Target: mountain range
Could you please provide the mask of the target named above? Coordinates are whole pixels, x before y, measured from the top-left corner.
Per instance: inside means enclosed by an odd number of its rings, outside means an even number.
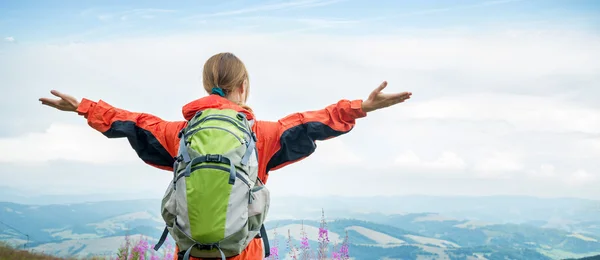
[[[357,259],[559,259],[584,257],[600,254],[600,205],[599,201],[567,198],[549,199],[542,198],[497,196],[493,197],[453,197],[404,196],[398,197],[346,198],[341,197],[319,198],[293,197],[273,198],[267,224],[271,244],[280,246],[280,255],[290,256],[286,249],[288,234],[294,244],[300,245],[302,229],[306,230],[312,248],[317,247],[319,221],[321,210],[325,210],[331,244],[340,243],[347,233],[349,238],[351,256]],[[124,200],[68,203],[56,204],[26,204],[0,201],[0,239],[18,246],[59,256],[69,256],[112,255],[127,235],[136,236],[145,235],[152,243],[159,237],[164,225],[159,213],[160,199],[139,199],[135,200]]]

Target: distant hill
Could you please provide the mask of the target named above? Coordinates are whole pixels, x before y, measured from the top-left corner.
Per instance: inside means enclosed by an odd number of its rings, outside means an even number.
[[[412,259],[417,256],[421,259],[558,259],[565,257],[591,255],[600,252],[600,243],[598,237],[587,237],[554,229],[540,228],[523,224],[503,224],[477,225],[471,221],[465,220],[458,221],[445,219],[439,215],[426,213],[400,216],[390,216],[389,224],[375,223],[367,221],[348,219],[336,220],[328,224],[331,233],[329,238],[340,243],[340,238],[347,230],[352,244],[351,250],[353,256],[374,257],[403,257],[407,259]],[[283,220],[268,223],[270,227],[277,225],[282,230],[292,230],[292,237],[296,240],[300,239],[300,223],[315,229],[319,224],[315,221]],[[317,237],[308,237],[316,247]],[[285,240],[285,236],[277,236],[281,240]]]
[[[318,219],[322,208],[327,209],[328,216],[337,218],[342,217],[348,217],[360,219],[366,219],[377,222],[377,217],[386,215],[425,212],[437,213],[451,218],[477,220],[498,223],[526,223],[539,226],[565,229],[575,232],[583,225],[586,230],[591,226],[596,226],[596,233],[600,235],[600,225],[595,225],[599,220],[597,216],[600,215],[600,201],[596,200],[573,198],[544,198],[525,196],[482,196],[478,197],[464,196],[440,196],[410,195],[404,196],[338,197],[334,196],[322,197],[273,196],[270,219],[286,219],[290,218],[307,219]],[[75,204],[90,202],[115,201],[160,200],[160,195],[151,195],[157,193],[115,194],[114,193],[74,195],[40,194],[34,195],[29,191],[0,186],[0,200],[20,204],[34,205]],[[153,210],[161,204],[157,204]]]
[[[575,259],[574,258],[568,259],[564,259],[567,260],[600,260],[600,255],[595,255],[597,256],[592,256],[586,257]]]
[[[539,225],[546,225],[559,228],[568,228],[571,223],[594,222],[600,221],[600,201],[574,198],[543,198],[524,196],[484,196],[480,197],[458,196],[416,196],[384,196],[362,197],[301,197],[293,196],[273,198],[273,209],[279,211],[285,209],[285,214],[303,218],[318,218],[321,207],[327,209],[330,216],[343,217],[349,214],[357,218],[383,216],[393,214],[401,214],[421,212],[437,213],[449,217],[460,219],[480,220],[497,223],[529,223]]]
[[[513,220],[517,218],[517,208],[524,215],[512,223],[508,221],[494,222],[497,217],[487,218],[476,211],[485,211],[502,198],[492,198],[483,205],[475,206],[469,210],[470,202],[457,203],[456,210],[441,205],[439,210],[447,213],[436,213],[431,206],[419,206],[409,201],[395,213],[387,207],[378,212],[369,206],[351,207],[366,201],[358,200],[354,203],[334,198],[333,202],[323,201],[310,205],[313,201],[309,199],[301,203],[284,205],[280,199],[275,199],[267,224],[271,241],[280,245],[282,254],[286,253],[284,243],[289,232],[293,243],[299,245],[302,225],[307,231],[311,246],[316,247],[321,206],[329,206],[333,209],[323,207],[328,218],[328,226],[332,243],[339,242],[347,232],[350,239],[350,254],[357,259],[371,259],[375,257],[397,259],[484,259],[555,259],[580,258],[600,254],[600,237],[598,233],[599,219],[590,217],[594,201],[570,201],[573,209],[557,200],[554,208],[562,211],[550,210],[551,201],[542,200],[536,209],[547,214],[537,213],[536,217],[524,216],[531,210],[520,207],[531,206],[528,202],[515,203],[512,210]],[[150,237],[150,242],[154,243],[161,233],[164,224],[159,214],[160,200],[150,200],[111,201],[68,204],[28,205],[0,201],[0,240],[36,251],[44,251],[56,256],[104,256],[114,254],[126,235]],[[406,209],[432,209],[423,212],[407,213]],[[465,218],[468,214],[482,216],[473,219]],[[552,225],[559,218],[564,225]],[[500,208],[506,207],[507,202],[498,203]],[[427,202],[422,198],[416,197],[417,202]],[[432,199],[434,205],[443,199]],[[474,198],[481,203],[485,199]],[[396,205],[393,201],[386,205]],[[508,202],[514,198],[505,198]]]

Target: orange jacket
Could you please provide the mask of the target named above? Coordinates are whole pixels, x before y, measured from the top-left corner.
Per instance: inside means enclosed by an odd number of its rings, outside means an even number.
[[[210,108],[233,109],[246,114],[248,119],[254,119],[254,115],[236,104],[215,94],[194,101],[184,106],[182,110],[185,121],[168,122],[149,114],[132,112],[114,107],[102,101],[96,102],[83,98],[76,112],[85,117],[91,127],[99,131],[109,138],[126,137],[139,157],[147,164],[162,169],[172,171],[174,159],[178,152],[179,141],[178,133],[194,115],[197,111]],[[321,110],[292,114],[274,122],[256,120],[252,130],[256,133],[259,164],[258,177],[266,184],[269,172],[301,160],[313,153],[316,147],[315,141],[329,139],[348,132],[355,126],[355,119],[365,117],[366,113],[362,109],[362,100],[342,100]],[[248,259],[264,259],[261,239],[254,239],[240,255],[228,258],[237,260]]]

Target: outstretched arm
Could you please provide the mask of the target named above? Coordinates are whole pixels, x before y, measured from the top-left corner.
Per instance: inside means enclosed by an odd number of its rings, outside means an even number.
[[[388,94],[380,92],[387,86],[387,82],[383,82],[380,86],[371,92],[367,100],[342,100],[321,110],[292,114],[275,122],[258,121],[256,128],[264,150],[262,154],[264,158],[258,158],[266,167],[265,172],[276,170],[305,158],[316,150],[316,140],[326,140],[350,132],[354,126],[356,119],[365,117],[366,113],[397,104],[409,99],[412,93],[408,92]]]
[[[132,147],[143,161],[152,166],[166,170],[171,170],[178,147],[177,132],[185,126],[186,122],[168,122],[150,114],[132,112],[114,107],[103,101],[96,102],[83,98],[80,104],[75,98],[56,91],[51,91],[54,95],[61,98],[57,100],[45,98],[39,99],[44,104],[65,111],[76,112],[86,118],[89,125],[109,138],[119,138],[123,137],[127,138]]]
[[[324,140],[339,136],[348,132],[354,127],[356,119],[366,116],[366,113],[361,109],[362,100],[340,100],[340,101],[325,108],[325,109],[292,114],[281,119],[276,122],[257,121],[257,136],[262,140],[264,150],[262,154],[265,158],[259,158],[266,167],[265,172],[276,170],[290,164],[304,159],[316,150],[316,140]]]

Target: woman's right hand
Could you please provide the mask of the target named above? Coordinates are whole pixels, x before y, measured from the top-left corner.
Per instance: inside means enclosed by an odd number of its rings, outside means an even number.
[[[45,98],[40,98],[39,101],[44,105],[46,105],[57,109],[63,111],[75,112],[79,106],[79,102],[73,97],[69,95],[61,93],[55,90],[51,90],[50,93],[55,96],[59,97],[59,99]]]

